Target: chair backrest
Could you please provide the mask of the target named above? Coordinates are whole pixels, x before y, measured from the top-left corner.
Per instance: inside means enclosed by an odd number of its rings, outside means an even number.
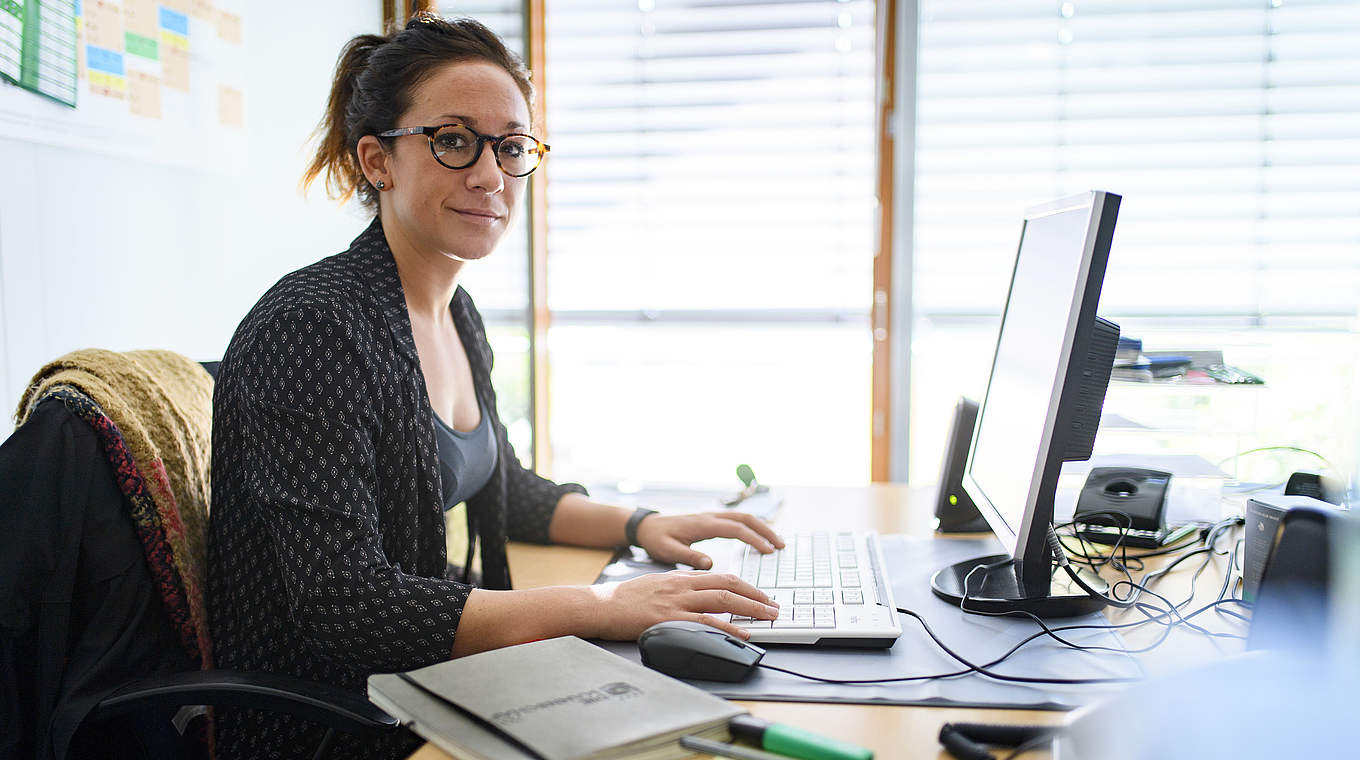
[[[0,756],[73,757],[92,756],[78,729],[102,696],[129,679],[159,672],[193,670],[202,667],[195,635],[193,651],[167,613],[161,585],[152,575],[145,538],[129,513],[131,504],[120,486],[128,480],[106,453],[105,438],[117,429],[99,430],[70,406],[56,395],[41,402],[0,449],[0,617],[0,671],[18,676],[0,680],[0,723],[7,726],[0,739]]]
[[[145,548],[145,556],[166,611],[180,635],[182,645],[205,667],[212,666],[205,601],[207,551],[212,379],[202,365],[171,351],[134,351],[122,353],[87,348],[65,355],[41,368],[28,386],[15,417],[20,425],[40,401],[57,398],[94,429],[115,472],[133,522]]]

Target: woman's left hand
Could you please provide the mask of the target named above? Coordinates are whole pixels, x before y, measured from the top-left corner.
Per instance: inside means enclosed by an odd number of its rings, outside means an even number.
[[[654,559],[661,562],[682,563],[698,569],[709,569],[713,565],[710,557],[690,547],[693,542],[717,537],[736,538],[754,547],[763,554],[784,548],[785,544],[769,525],[752,514],[734,511],[676,515],[652,514],[638,524],[637,534],[638,544]]]

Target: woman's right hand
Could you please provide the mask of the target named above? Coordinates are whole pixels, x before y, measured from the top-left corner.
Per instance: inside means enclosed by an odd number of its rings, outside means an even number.
[[[663,573],[655,573],[624,581],[589,587],[601,602],[599,623],[595,636],[611,640],[635,640],[645,629],[656,623],[671,620],[697,621],[723,630],[743,639],[749,639],[750,632],[715,617],[720,613],[771,620],[777,617],[778,608],[766,594],[732,574],[695,571],[675,570]]]

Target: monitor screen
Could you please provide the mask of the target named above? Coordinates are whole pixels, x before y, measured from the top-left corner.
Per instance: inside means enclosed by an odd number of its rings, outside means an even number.
[[[1080,320],[1094,320],[1095,303],[1085,304],[1091,297],[1090,278],[1104,193],[1091,193],[1030,209],[1026,215],[986,393],[979,413],[964,479],[965,487],[1009,554],[1018,558],[1018,545],[1031,530],[1026,511],[1045,495],[1041,486],[1046,470],[1054,460],[1053,449],[1065,445],[1055,430]],[[1094,293],[1098,296],[1107,250],[1098,255]],[[1051,503],[1044,521],[1051,522]]]

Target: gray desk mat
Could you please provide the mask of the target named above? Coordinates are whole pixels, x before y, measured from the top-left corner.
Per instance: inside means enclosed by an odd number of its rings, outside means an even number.
[[[826,684],[811,681],[759,668],[750,679],[738,684],[691,680],[691,684],[724,698],[745,700],[1068,710],[1120,689],[1123,684],[1044,685],[1003,682],[974,673],[950,678],[871,685]],[[933,595],[929,583],[931,575],[944,565],[1001,551],[995,539],[922,539],[897,535],[882,536],[885,561],[893,580],[893,591],[897,605],[920,613],[943,641],[965,658],[979,665],[999,656],[1040,627],[1031,620],[966,614]],[[902,614],[903,636],[888,650],[865,650],[770,646],[762,662],[806,674],[835,679],[869,679],[955,672],[963,667],[939,649],[916,620]],[[1045,636],[1031,643],[993,670],[1007,675],[1067,678],[1141,678],[1144,673],[1136,660],[1125,652],[1087,652],[1070,649]],[[1064,637],[1077,644],[1124,648],[1122,640],[1115,631],[1093,630],[1065,632]],[[639,650],[634,642],[595,642],[610,651],[640,663]],[[1049,625],[1107,624],[1109,620],[1099,613],[1057,622]]]

